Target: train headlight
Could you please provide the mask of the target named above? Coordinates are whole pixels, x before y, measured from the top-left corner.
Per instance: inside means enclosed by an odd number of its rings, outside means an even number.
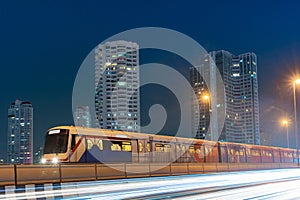
[[[41,161],[42,164],[44,164],[48,161],[44,158],[42,158]]]
[[[58,164],[59,161],[57,157],[54,157],[52,160],[53,165],[54,164]]]

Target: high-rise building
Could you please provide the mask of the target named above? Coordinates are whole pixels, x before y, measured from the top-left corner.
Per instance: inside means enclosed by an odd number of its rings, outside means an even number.
[[[205,73],[204,68],[205,70],[204,65],[202,66],[198,66],[190,68],[190,82],[193,88],[193,92],[194,92],[197,98],[192,98],[192,110],[195,112],[192,112],[192,124],[195,138],[202,139],[206,139],[210,138],[210,130],[208,130],[210,122],[210,110],[211,112],[210,105],[210,97],[208,89],[204,79],[202,75]]]
[[[9,164],[31,164],[33,161],[33,108],[31,102],[25,102],[17,100],[11,104],[8,110],[8,143],[7,156],[7,160]]]
[[[43,152],[43,147],[38,146],[34,151],[33,162],[35,164],[36,164],[40,163],[42,158]]]
[[[231,70],[232,86],[231,96],[228,97],[230,109],[230,113],[227,114],[227,118],[229,119],[228,124],[230,123],[230,126],[227,126],[226,140],[228,141],[245,143],[252,144],[260,144],[260,137],[259,114],[258,85],[257,72],[257,56],[253,53],[247,53],[237,56],[233,57]]]
[[[134,132],[140,132],[140,105],[139,82],[139,47],[137,43],[120,40],[118,41],[106,42],[106,43],[98,45],[95,50],[95,81],[96,95],[95,99],[96,115],[96,126],[102,128],[107,129],[122,130]]]
[[[191,69],[191,83],[194,89],[195,94],[199,96],[200,100],[198,103],[200,109],[194,111],[194,116],[193,121],[198,122],[199,119],[199,128],[194,128],[197,138],[205,139],[209,139],[211,138],[206,136],[207,133],[212,134],[219,128],[213,128],[216,126],[218,118],[214,114],[214,109],[217,113],[217,108],[224,107],[225,109],[226,117],[224,125],[221,129],[221,133],[219,140],[242,143],[255,144],[260,144],[259,119],[258,84],[257,75],[257,59],[255,53],[247,53],[236,56],[224,50],[210,52],[210,53],[206,60],[207,64],[200,66],[201,73],[209,73],[210,81],[210,91],[208,91],[205,81],[199,73],[195,73],[196,68]],[[214,73],[214,68],[218,69],[222,78],[225,88],[225,100],[224,105],[218,101],[222,95],[216,88],[222,87],[221,82],[216,77],[216,73]],[[201,98],[209,92],[211,97],[210,104],[210,108],[207,108],[208,103],[201,103]],[[209,132],[208,128],[210,124],[213,131]],[[216,65],[209,65],[212,60]]]
[[[78,126],[90,128],[91,126],[91,120],[90,111],[88,106],[80,106],[76,108],[74,112],[74,121],[76,126]]]
[[[233,88],[232,75],[231,71],[233,55],[230,52],[222,50],[218,50],[220,51],[214,51],[210,52],[210,60],[214,62],[216,64],[214,65],[219,72],[222,79],[223,80],[217,80],[215,85],[214,83],[213,88],[217,88],[221,89],[221,87],[225,87],[225,91],[224,100],[221,104],[225,109],[226,116],[228,116],[228,113],[231,113],[231,101],[233,94],[232,95]],[[227,126],[228,127],[232,126],[230,120],[226,119],[222,128],[221,135],[220,134],[219,140],[224,141],[226,141],[227,130]],[[223,85],[220,84],[221,81],[223,81]]]

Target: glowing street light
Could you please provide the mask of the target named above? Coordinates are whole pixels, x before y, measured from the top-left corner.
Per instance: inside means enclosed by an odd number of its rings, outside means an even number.
[[[295,80],[294,83],[296,84],[300,84],[300,78],[299,78]]]
[[[297,160],[298,168],[299,166],[299,152],[298,148],[299,149],[298,135],[298,131],[297,114],[297,107],[296,90],[296,85],[299,85],[300,83],[300,78],[298,78],[293,81],[293,86],[294,102],[294,118],[295,134],[296,142]]]
[[[204,94],[206,95],[202,95],[204,96],[202,97],[204,101],[207,101],[208,103],[209,112],[211,112],[211,110],[210,106],[211,108],[210,103],[210,96],[208,94]]]
[[[281,125],[286,127],[286,132],[287,142],[287,146],[289,149],[289,131],[288,133],[289,125],[289,120],[287,119],[282,119],[281,121]]]
[[[205,100],[209,100],[210,98],[210,96],[208,95],[204,95],[203,98]]]

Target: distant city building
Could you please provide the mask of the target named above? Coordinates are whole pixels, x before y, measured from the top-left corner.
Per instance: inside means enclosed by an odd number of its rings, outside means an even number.
[[[76,126],[87,127],[91,127],[91,118],[90,111],[88,106],[80,106],[76,108],[74,112],[74,121]]]
[[[41,162],[41,160],[43,153],[43,147],[39,147],[34,151],[34,155],[33,162],[35,164],[37,164]]]
[[[210,138],[210,131],[208,130],[210,122],[210,97],[208,89],[202,76],[200,76],[204,74],[204,67],[202,66],[196,66],[198,67],[194,67],[190,68],[190,81],[197,98],[193,99],[192,106],[194,111],[193,114],[193,129],[195,137],[195,138],[202,139],[208,139],[209,136]],[[195,109],[198,108],[197,110]]]
[[[210,95],[212,99],[210,103],[211,104],[210,112],[214,112],[219,107],[225,107],[226,118],[224,126],[221,130],[221,135],[219,140],[242,143],[255,144],[260,144],[259,117],[258,87],[257,72],[257,59],[255,53],[247,53],[236,56],[224,50],[210,52],[209,56],[205,62],[209,63],[199,67],[198,70],[202,70],[201,73],[210,73],[211,89]],[[195,126],[194,129],[197,138],[205,139],[210,139],[210,137],[206,137],[206,134],[211,132],[208,131],[209,121],[209,117],[213,117],[214,114],[209,115],[208,103],[202,101],[203,95],[208,93],[208,89],[201,75],[196,73],[195,68],[191,70],[191,85],[193,86],[195,94],[198,95],[199,101],[199,110],[195,110],[193,116],[194,124],[199,121],[199,128]],[[209,64],[212,60],[219,71],[224,83],[225,89],[225,106],[213,101],[213,100],[218,101],[220,97],[215,88],[220,87],[220,81],[215,79],[216,77],[212,65]],[[218,129],[214,128],[217,123],[218,118],[213,118],[211,124],[212,133]],[[196,101],[192,103],[195,105]]]
[[[95,100],[96,110],[96,126],[106,129],[122,130],[134,132],[140,132],[140,104],[139,81],[139,45],[133,42],[123,41],[113,41],[111,42],[107,42],[96,47],[95,52],[95,80],[96,96]]]
[[[234,55],[227,51],[221,50],[219,51],[214,51],[210,52],[210,58],[215,64],[222,78],[223,83],[225,88],[225,93],[224,97],[225,102],[222,102],[223,106],[225,107],[226,119],[223,127],[222,128],[221,134],[219,140],[222,141],[228,141],[227,137],[226,136],[231,133],[229,132],[230,128],[232,125],[231,120],[229,120],[228,115],[233,116],[236,114],[232,112],[232,107],[234,107],[233,103],[232,105],[232,100],[234,97],[233,91],[235,90],[234,87],[234,83],[235,83],[232,78],[232,62]],[[218,79],[218,84],[212,85],[215,87],[222,87]]]
[[[33,161],[33,108],[31,102],[24,102],[17,100],[11,104],[8,110],[8,139],[7,160],[9,164],[31,164]]]
[[[257,72],[257,56],[253,53],[246,53],[238,56],[234,56],[232,62],[232,66],[231,71],[233,88],[230,95],[228,100],[230,100],[228,104],[231,112],[227,114],[228,122],[229,126],[226,134],[226,140],[228,141],[245,143],[252,144],[260,144],[260,137],[259,114],[258,85]]]

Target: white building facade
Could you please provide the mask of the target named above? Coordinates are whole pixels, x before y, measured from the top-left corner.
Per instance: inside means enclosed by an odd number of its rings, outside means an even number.
[[[96,117],[96,126],[104,129],[121,130],[135,132],[140,132],[140,106],[139,75],[139,47],[137,43],[121,40],[119,41],[113,41],[98,45],[95,50],[95,85],[96,93],[95,97]]]

